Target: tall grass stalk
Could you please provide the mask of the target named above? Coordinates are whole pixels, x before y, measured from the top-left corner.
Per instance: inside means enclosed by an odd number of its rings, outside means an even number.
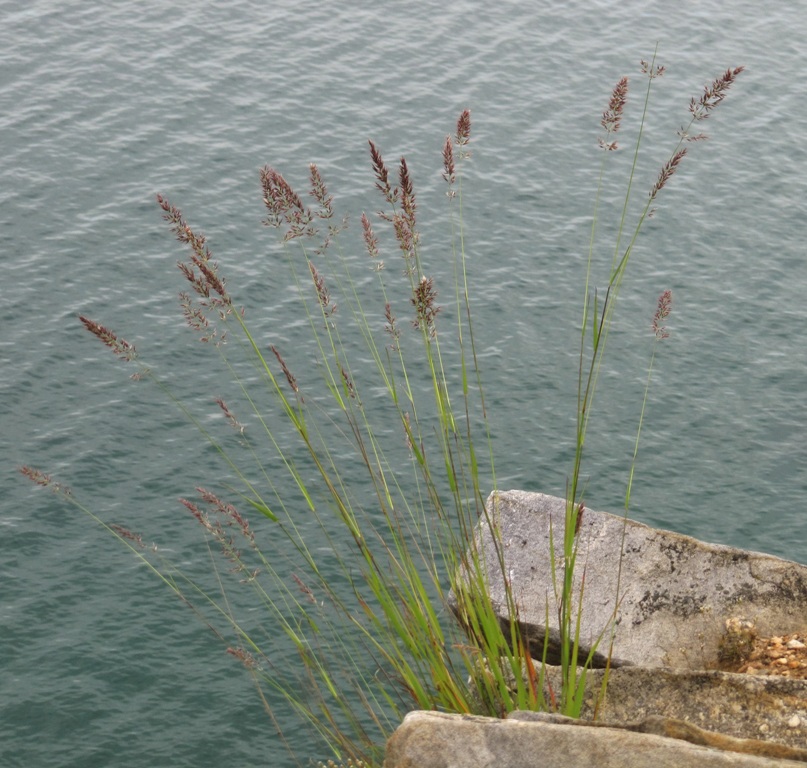
[[[584,682],[595,649],[579,664],[583,590],[575,591],[584,448],[594,394],[617,297],[639,232],[657,197],[686,154],[682,143],[700,138],[683,132],[631,231],[626,224],[652,83],[662,72],[654,61],[643,66],[648,83],[640,129],[604,295],[592,287],[596,237],[606,160],[614,148],[627,97],[627,78],[616,86],[603,119],[605,153],[595,205],[586,278],[577,388],[576,453],[568,485],[562,561],[557,582],[563,684],[559,695],[545,681],[546,642],[541,662],[534,658],[522,629],[495,517],[484,499],[496,485],[493,447],[472,317],[463,216],[463,169],[469,158],[471,114],[464,110],[442,147],[442,169],[450,221],[453,287],[451,320],[438,302],[439,278],[429,272],[430,259],[446,259],[420,237],[420,201],[405,157],[389,168],[377,144],[369,143],[369,164],[382,208],[376,215],[362,214],[352,240],[317,165],[308,166],[308,203],[274,167],[262,168],[259,179],[267,226],[279,231],[279,257],[298,292],[297,319],[308,326],[308,343],[284,344],[284,328],[265,330],[233,294],[205,239],[167,198],[157,195],[157,205],[186,254],[177,266],[185,283],[178,302],[186,324],[216,358],[234,396],[210,398],[216,423],[172,391],[168,376],[112,330],[83,315],[83,326],[135,371],[132,378],[150,382],[197,427],[200,439],[220,457],[227,480],[216,491],[202,484],[179,504],[205,533],[212,569],[209,581],[199,580],[168,560],[162,547],[144,545],[141,534],[102,519],[50,476],[28,466],[21,471],[38,485],[48,486],[123,543],[226,642],[227,652],[249,670],[285,744],[287,735],[279,707],[296,714],[337,762],[380,766],[385,741],[407,710],[422,709],[503,716],[512,710],[557,708],[568,714],[579,713]],[[691,107],[692,122],[706,118],[740,70],[728,70]],[[488,590],[492,578],[504,579],[505,606],[492,606]],[[493,563],[481,552],[480,522],[493,532]]]
[[[578,370],[575,456],[566,491],[566,508],[563,531],[562,584],[555,582],[560,636],[562,677],[561,712],[577,717],[581,710],[586,678],[597,644],[580,664],[580,637],[585,577],[579,590],[573,586],[579,551],[578,531],[584,510],[582,487],[584,450],[595,392],[618,297],[633,251],[646,220],[654,214],[658,195],[677,171],[688,150],[685,144],[706,139],[706,133],[691,133],[695,124],[706,119],[721,102],[743,67],[729,69],[705,88],[700,98],[692,98],[689,105],[690,118],[688,124],[677,133],[677,142],[640,207],[636,223],[629,229],[628,220],[653,84],[666,70],[655,63],[658,46],[650,62],[641,61],[641,71],[647,81],[644,94],[640,122],[608,271],[602,293],[592,286],[600,207],[607,161],[609,154],[618,149],[617,134],[620,129],[628,95],[628,78],[622,77],[615,87],[601,121],[606,136],[600,138],[599,144],[604,153],[601,165],[592,221],[585,281]],[[650,379],[650,373],[642,405],[625,497],[625,511],[627,515]],[[662,308],[660,304],[654,323],[657,341],[659,336]],[[617,593],[613,621],[617,619],[619,597]],[[602,629],[601,638],[614,631],[612,627]],[[655,346],[650,371],[655,356]]]

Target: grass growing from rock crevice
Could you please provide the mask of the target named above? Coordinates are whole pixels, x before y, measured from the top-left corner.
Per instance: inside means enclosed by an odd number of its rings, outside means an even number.
[[[697,124],[708,118],[720,103],[743,68],[730,69],[705,87],[700,97],[690,99],[688,124],[678,131],[674,147],[646,196],[638,201],[639,213],[634,226],[628,226],[628,215],[634,200],[634,186],[653,84],[666,70],[657,64],[655,52],[650,62],[641,61],[641,73],[647,80],[638,132],[608,268],[600,288],[596,287],[594,272],[598,251],[598,227],[604,176],[609,155],[619,148],[617,140],[628,96],[628,78],[622,78],[615,87],[600,123],[606,134],[599,139],[600,148],[604,150],[592,220],[585,284],[578,369],[575,456],[566,491],[566,512],[563,527],[563,563],[552,563],[553,573],[561,573],[555,586],[561,649],[562,685],[560,709],[563,714],[578,716],[581,710],[586,673],[590,667],[597,645],[580,662],[580,632],[582,621],[582,586],[578,593],[573,587],[579,549],[578,531],[584,510],[583,493],[583,464],[586,440],[601,368],[619,294],[632,256],[644,224],[654,214],[660,193],[676,173],[688,152],[687,143],[707,140],[706,133],[693,131]],[[656,351],[654,343],[625,493],[625,515],[627,520],[642,428]],[[668,335],[663,323],[670,313],[672,294],[667,289],[659,296],[657,311],[650,326],[656,343]],[[601,639],[613,638],[618,617],[619,597],[617,593],[612,626],[602,628]]]
[[[297,288],[295,321],[307,325],[307,344],[288,345],[282,327],[268,334],[252,317],[259,308],[242,305],[203,236],[170,200],[156,196],[165,221],[183,248],[178,311],[220,368],[233,397],[210,396],[212,419],[175,395],[165,374],[123,338],[89,317],[80,317],[84,327],[134,370],[132,378],[154,386],[197,427],[201,442],[218,455],[229,481],[214,489],[201,484],[178,502],[205,535],[210,551],[210,580],[199,582],[126,525],[106,521],[50,476],[28,466],[22,473],[86,513],[135,554],[223,640],[228,653],[246,667],[284,741],[290,711],[344,764],[381,765],[385,741],[407,711],[421,709],[503,716],[516,709],[553,709],[578,714],[590,656],[580,659],[581,595],[572,588],[579,550],[578,531],[583,505],[583,456],[593,399],[617,298],[641,227],[686,154],[684,142],[702,138],[684,132],[644,201],[635,229],[627,230],[627,212],[633,203],[634,161],[604,289],[594,288],[602,183],[596,196],[581,331],[575,459],[568,481],[562,562],[546,563],[555,573],[563,678],[560,692],[546,686],[540,648],[530,648],[519,624],[519,608],[507,576],[505,548],[484,498],[496,487],[494,451],[475,336],[467,267],[462,188],[471,139],[470,111],[464,111],[442,146],[442,171],[450,223],[447,240],[435,248],[420,237],[421,200],[405,157],[389,167],[380,148],[370,141],[368,163],[381,209],[348,228],[317,165],[309,165],[307,196],[301,196],[277,169],[267,166],[258,174],[266,224],[280,234],[269,280]],[[621,79],[602,118],[603,175],[627,104],[628,80]],[[734,69],[715,81],[690,106],[692,122],[706,118],[742,69]],[[431,261],[453,257],[453,284],[443,287],[430,269]],[[480,523],[492,529],[496,563],[485,562],[477,533]],[[487,593],[491,578],[504,578],[505,605],[492,605]],[[664,71],[654,63],[642,65],[649,82],[643,112],[648,108],[651,83]],[[660,339],[665,316],[660,302],[654,329]],[[645,115],[634,152],[638,157]]]

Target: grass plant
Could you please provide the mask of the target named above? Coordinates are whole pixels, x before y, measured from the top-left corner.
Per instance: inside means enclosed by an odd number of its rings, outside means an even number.
[[[584,449],[593,399],[619,290],[643,223],[686,154],[685,142],[702,138],[683,131],[630,230],[627,221],[651,84],[663,71],[654,61],[643,65],[648,84],[635,153],[604,293],[593,288],[602,180],[628,97],[627,77],[617,84],[602,119],[604,152],[591,235],[580,346],[575,460],[568,480],[562,563],[546,564],[556,573],[564,684],[557,692],[545,682],[540,648],[530,648],[520,628],[518,607],[506,578],[504,549],[485,496],[496,487],[494,452],[474,331],[467,267],[462,188],[471,137],[470,111],[464,111],[442,146],[442,169],[451,230],[439,259],[449,250],[454,260],[454,285],[444,294],[428,263],[435,253],[420,237],[421,202],[406,158],[389,167],[378,145],[369,142],[369,164],[382,209],[375,214],[362,213],[353,239],[316,164],[308,166],[309,193],[304,200],[277,169],[267,166],[259,174],[266,226],[278,230],[278,258],[298,293],[298,315],[308,326],[308,343],[284,349],[282,328],[267,345],[263,328],[233,293],[205,238],[173,203],[158,194],[156,202],[185,255],[178,265],[184,284],[178,303],[186,324],[217,360],[235,397],[210,399],[216,422],[173,393],[166,376],[131,344],[95,320],[81,316],[82,325],[135,371],[132,378],[152,383],[196,426],[201,437],[220,457],[227,480],[214,490],[202,485],[180,504],[205,533],[212,568],[210,582],[200,583],[129,527],[105,521],[47,473],[25,466],[21,472],[86,513],[139,558],[222,638],[228,653],[248,670],[284,741],[286,730],[274,713],[284,706],[320,737],[332,760],[347,765],[380,766],[385,740],[408,710],[421,709],[503,716],[515,709],[558,709],[567,714],[579,713],[585,675],[594,651],[580,659],[581,595],[572,588],[578,555]],[[691,104],[692,123],[709,116],[739,72],[728,70]],[[476,533],[481,522],[493,530],[497,563],[485,562]],[[505,621],[488,598],[489,580],[505,578]],[[290,657],[278,657],[278,648],[292,649]],[[659,304],[656,338],[664,318]]]
[[[655,213],[659,194],[675,174],[688,153],[687,143],[704,141],[709,137],[703,132],[693,132],[697,124],[707,119],[724,98],[744,67],[730,68],[705,87],[701,96],[690,100],[688,124],[678,131],[673,148],[646,196],[639,204],[639,213],[632,227],[627,223],[634,197],[634,186],[653,84],[665,74],[665,67],[656,64],[657,48],[650,62],[641,61],[641,71],[646,83],[638,134],[633,150],[633,159],[624,194],[609,266],[602,291],[593,286],[595,258],[598,242],[597,234],[604,177],[609,154],[618,149],[617,135],[620,129],[628,93],[628,78],[622,78],[615,87],[600,122],[606,134],[598,140],[604,151],[592,219],[585,284],[578,370],[575,456],[566,491],[566,511],[563,529],[562,585],[555,586],[561,645],[562,688],[560,709],[566,715],[579,716],[587,671],[590,667],[596,643],[580,665],[580,631],[582,619],[582,589],[576,594],[573,584],[579,550],[578,532],[584,511],[582,475],[585,444],[596,390],[618,297],[632,255],[645,222]],[[654,343],[625,493],[625,516],[627,520],[642,428],[656,349]],[[662,323],[670,313],[672,294],[665,290],[660,297],[652,325],[655,342],[659,341],[668,334]],[[610,633],[612,638],[618,614],[620,563],[612,628],[603,628],[601,639]]]

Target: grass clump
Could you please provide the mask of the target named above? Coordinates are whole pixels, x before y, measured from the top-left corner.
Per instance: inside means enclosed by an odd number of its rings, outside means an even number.
[[[563,560],[561,564],[552,563],[553,573],[561,572],[555,584],[561,647],[562,687],[560,708],[564,715],[580,716],[587,669],[591,666],[597,644],[583,654],[580,645],[582,591],[575,593],[573,582],[579,551],[579,529],[584,509],[583,464],[590,417],[616,305],[626,272],[643,226],[655,213],[660,193],[678,171],[688,152],[687,144],[708,139],[707,134],[693,130],[713,113],[744,68],[730,68],[705,87],[701,96],[690,100],[688,124],[677,132],[676,142],[645,197],[638,202],[639,214],[631,226],[629,216],[634,199],[634,186],[653,84],[667,69],[656,64],[656,53],[649,62],[642,60],[640,69],[646,83],[638,134],[633,149],[633,158],[619,215],[608,268],[603,279],[604,287],[595,288],[594,271],[598,249],[599,214],[606,168],[610,154],[618,149],[617,135],[621,126],[628,95],[628,78],[622,77],[615,87],[600,121],[606,135],[599,138],[599,147],[604,150],[591,226],[581,325],[577,393],[575,456],[566,491],[566,511],[563,528]],[[625,493],[624,509],[627,520],[641,433],[658,342],[670,335],[663,324],[671,312],[672,292],[666,289],[659,297],[655,315],[650,326],[654,342]],[[611,626],[602,628],[601,641],[610,637],[608,661],[618,618],[620,562],[614,613]],[[602,694],[609,677],[605,674]]]
[[[179,503],[204,532],[212,555],[210,581],[195,579],[126,526],[105,521],[49,475],[27,466],[21,471],[35,483],[49,487],[90,516],[138,557],[221,637],[229,654],[246,668],[285,741],[277,708],[291,709],[331,752],[329,765],[380,766],[385,741],[407,711],[421,709],[503,716],[516,709],[553,709],[578,714],[586,670],[595,652],[580,650],[581,596],[572,589],[578,546],[584,448],[594,394],[616,300],[642,224],[685,155],[684,142],[702,138],[684,133],[650,192],[633,230],[625,235],[636,164],[634,159],[604,293],[592,288],[600,187],[592,230],[581,336],[575,458],[568,482],[562,563],[548,563],[556,577],[564,683],[554,692],[544,680],[541,648],[529,648],[506,574],[504,548],[484,498],[497,487],[493,448],[472,319],[462,205],[463,169],[469,158],[471,116],[465,109],[440,150],[451,234],[439,257],[453,254],[453,286],[445,291],[428,264],[435,252],[423,243],[420,227],[421,201],[405,157],[390,168],[377,144],[369,142],[369,164],[382,208],[375,214],[362,213],[353,239],[317,165],[308,166],[308,197],[303,198],[275,167],[266,166],[258,174],[267,227],[278,230],[278,258],[271,270],[274,285],[290,284],[297,290],[297,320],[307,325],[307,343],[291,345],[283,328],[266,331],[232,291],[206,240],[171,201],[158,194],[157,205],[185,254],[177,266],[185,283],[178,304],[186,324],[217,360],[232,396],[210,398],[216,421],[175,395],[162,372],[113,331],[84,315],[80,319],[86,329],[135,370],[131,378],[151,382],[196,426],[201,439],[220,457],[227,479],[216,489],[201,484]],[[613,151],[628,95],[628,78],[621,79],[602,118],[604,159]],[[741,69],[730,70],[690,106],[693,121],[707,117]],[[495,563],[485,562],[476,533],[481,522],[493,531]],[[487,595],[490,578],[504,578],[505,606],[493,606]],[[671,298],[667,292],[653,323],[657,340],[662,337]],[[652,64],[643,66],[649,84],[663,71]]]

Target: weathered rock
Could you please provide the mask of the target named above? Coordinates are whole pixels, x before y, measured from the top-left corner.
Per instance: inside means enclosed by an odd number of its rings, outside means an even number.
[[[598,719],[613,724],[623,725],[654,716],[689,722],[707,731],[742,739],[753,739],[795,748],[807,749],[807,680],[772,676],[756,676],[716,671],[695,671],[665,668],[625,667],[611,670],[605,697],[600,697],[604,670],[592,670],[587,673],[583,707],[580,718],[592,720],[596,706]],[[560,687],[560,667],[545,667],[546,683],[557,691]]]
[[[599,664],[604,662],[613,628],[613,666],[635,665],[700,670],[716,667],[727,618],[742,617],[754,621],[759,634],[783,634],[804,629],[807,624],[807,567],[764,554],[702,542],[688,536],[649,527],[618,516],[586,509],[581,520],[575,583],[576,599],[585,573],[581,658],[597,643]],[[550,565],[550,532],[554,543],[557,577],[561,574],[565,499],[517,490],[492,494],[487,505],[500,534],[507,577],[536,657],[540,658],[545,634],[549,633],[549,662],[558,663],[557,604]],[[481,527],[491,598],[507,621],[504,582],[488,527]]]
[[[384,768],[537,768],[675,768],[783,768],[797,765],[790,759],[722,751],[675,738],[640,731],[645,727],[654,730],[655,722],[637,724],[637,730],[587,726],[550,716],[535,720],[497,719],[428,712],[409,713],[388,742]],[[745,748],[754,749],[754,745],[746,743]]]

